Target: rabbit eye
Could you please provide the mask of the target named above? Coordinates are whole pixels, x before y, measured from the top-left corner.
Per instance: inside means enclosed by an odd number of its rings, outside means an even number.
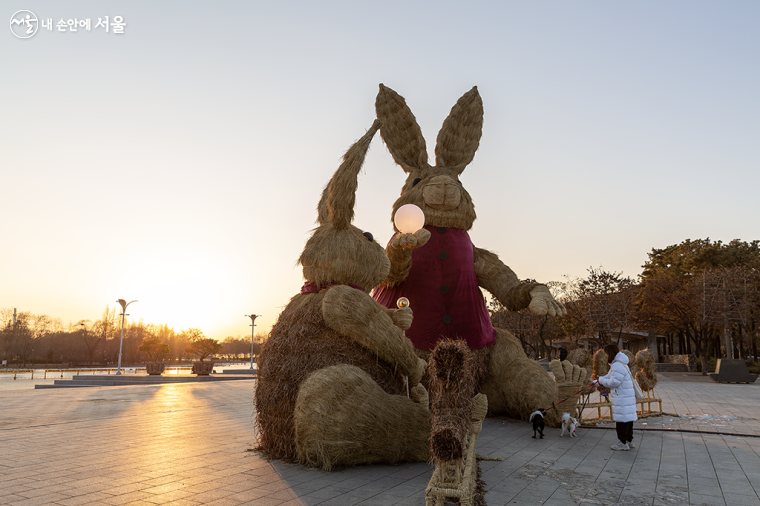
[[[364,232],[363,234],[369,241],[373,241],[373,237],[372,233],[368,232]]]
[[[412,183],[412,186],[414,186],[418,184],[421,180],[420,178],[415,178]]]

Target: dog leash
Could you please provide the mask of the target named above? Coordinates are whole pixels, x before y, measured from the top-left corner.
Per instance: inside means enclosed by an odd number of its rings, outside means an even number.
[[[552,406],[545,410],[545,412],[550,410],[563,403],[569,399],[577,395],[587,388],[593,386],[593,382],[580,390],[574,393],[565,399],[552,405]]]

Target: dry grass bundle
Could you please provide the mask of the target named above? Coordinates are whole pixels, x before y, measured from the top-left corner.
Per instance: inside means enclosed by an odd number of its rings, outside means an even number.
[[[439,342],[431,354],[428,366],[431,387],[429,392],[431,400],[432,429],[430,441],[430,446],[434,464],[439,465],[446,461],[461,460],[464,454],[465,439],[470,429],[473,407],[473,398],[475,390],[475,379],[472,369],[472,360],[469,348],[464,340],[453,340],[447,339]]]
[[[474,383],[476,386],[481,384],[488,374],[488,370],[490,355],[492,347],[486,347],[480,349],[470,350],[470,369],[474,377]],[[432,350],[424,350],[415,348],[414,351],[417,356],[429,364]],[[425,388],[429,391],[431,390],[430,373],[429,366],[425,368],[425,373],[421,382]]]
[[[649,349],[639,351],[636,355],[636,362],[641,370],[636,373],[636,378],[644,391],[651,391],[656,385],[658,380],[657,379],[654,355]]]
[[[304,380],[299,391],[294,414],[295,437],[299,462],[329,471],[338,465],[345,466],[376,463],[397,463],[407,461],[427,461],[429,457],[428,438],[430,431],[429,410],[403,395],[390,395],[381,389],[371,376],[357,367],[348,365],[337,365],[315,371]]]
[[[606,353],[603,349],[599,349],[594,355],[593,360],[593,375],[595,379],[606,375],[609,370],[608,358]]]
[[[478,147],[482,133],[483,117],[483,103],[476,86],[462,96],[452,108],[449,115],[444,122],[438,136],[435,152],[436,166],[462,170],[471,162]]]
[[[567,360],[571,363],[580,367],[585,368],[591,370],[592,362],[592,357],[591,353],[587,350],[582,348],[577,348],[577,349],[570,351],[568,355]]]
[[[636,364],[635,358],[632,352],[628,350],[621,350],[621,351],[628,359],[628,366],[632,371]]]
[[[407,173],[414,167],[424,167],[428,165],[428,158],[425,140],[416,119],[403,98],[393,90],[380,84],[375,106],[378,118],[384,123],[381,131],[381,135],[394,159]]]
[[[347,150],[339,167],[330,182],[323,191],[318,207],[318,221],[320,225],[330,223],[338,229],[345,229],[351,224],[354,214],[355,195],[358,187],[358,174],[362,167],[372,139],[381,125],[380,120],[375,120],[369,130]]]
[[[258,358],[258,385],[255,393],[256,419],[259,435],[258,448],[268,457],[293,462],[297,460],[293,414],[299,387],[307,376],[318,369],[340,364],[354,365],[366,371],[382,390],[391,394],[405,394],[406,390],[403,375],[368,350],[358,347],[325,325],[320,312],[322,294],[296,295],[281,314]]]

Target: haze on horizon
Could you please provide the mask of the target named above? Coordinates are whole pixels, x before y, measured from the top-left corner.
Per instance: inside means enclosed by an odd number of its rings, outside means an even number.
[[[132,319],[184,329],[196,326],[213,338],[250,335],[248,314],[259,314],[256,332],[266,332],[304,281],[296,261],[315,222],[318,197],[348,148],[374,121],[374,99],[381,81],[405,97],[423,130],[431,154],[440,125],[459,96],[476,84],[484,101],[485,121],[480,150],[460,178],[475,201],[478,218],[470,233],[475,245],[495,251],[519,276],[545,282],[583,276],[592,265],[636,277],[651,250],[697,238],[758,240],[760,169],[760,68],[758,64],[760,4],[749,1],[725,3],[680,0],[666,3],[551,2],[387,2],[383,4],[332,2],[263,2],[168,5],[143,2],[15,0],[2,4],[5,20],[23,8],[43,19],[92,19],[92,29],[73,33],[42,29],[31,39],[19,40],[6,27],[0,48],[4,77],[0,191],[0,306],[59,318],[65,323],[96,319],[119,298],[139,301],[128,308]],[[384,245],[392,234],[390,210],[405,179],[377,135],[360,177],[355,222]],[[122,35],[94,28],[98,16],[122,16],[127,25]]]

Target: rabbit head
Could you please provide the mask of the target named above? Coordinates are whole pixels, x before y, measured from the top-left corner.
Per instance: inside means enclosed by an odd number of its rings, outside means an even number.
[[[482,101],[476,86],[464,94],[452,108],[438,135],[435,151],[436,165],[430,166],[424,138],[414,116],[403,98],[391,89],[381,84],[376,101],[377,118],[382,122],[381,135],[394,159],[408,175],[398,200],[394,203],[393,214],[403,204],[415,204],[424,211],[426,219],[425,225],[470,230],[476,217],[472,199],[459,180],[459,176],[467,165],[471,162],[478,147],[482,132],[483,112]]]
[[[372,234],[361,230],[353,225],[355,195],[358,185],[358,176],[373,136],[380,127],[380,121],[376,119],[369,131],[353,145],[349,149],[344,156],[343,161],[324,190],[318,206],[318,226],[307,242],[298,262],[303,266],[303,273],[306,280],[321,285],[335,283],[359,286],[367,292],[386,278],[390,269],[390,264],[381,245],[374,240]]]

